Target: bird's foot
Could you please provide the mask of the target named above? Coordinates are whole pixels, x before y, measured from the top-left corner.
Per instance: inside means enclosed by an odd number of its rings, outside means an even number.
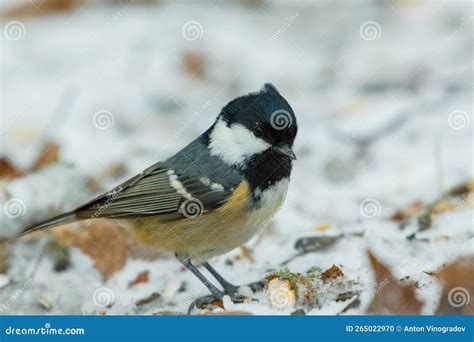
[[[261,280],[262,281],[256,281],[242,286],[246,286],[248,287],[255,293],[259,291],[264,290],[263,289],[265,285],[265,281]],[[231,285],[233,284],[229,284],[225,286],[224,290],[224,294],[229,295],[237,294],[240,287],[241,286]]]
[[[201,309],[208,306],[217,306],[223,308],[223,299],[224,295],[228,295],[234,304],[246,303],[253,301],[257,301],[257,299],[252,298],[239,294],[234,291],[233,293],[229,293],[225,292],[220,294],[212,294],[198,298],[192,302],[188,309],[188,314],[190,314],[195,307]]]

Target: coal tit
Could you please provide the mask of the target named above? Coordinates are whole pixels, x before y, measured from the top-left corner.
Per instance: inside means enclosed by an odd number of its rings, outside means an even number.
[[[236,293],[237,287],[229,283],[210,266],[207,260],[215,256],[223,254],[243,244],[264,228],[283,203],[287,192],[292,166],[295,155],[292,148],[297,132],[297,122],[292,108],[273,85],[266,83],[260,91],[236,98],[224,107],[211,127],[176,154],[165,160],[155,164],[106,193],[71,211],[25,229],[23,234],[72,222],[100,218],[116,220],[142,243],[152,247],[174,252],[179,261],[199,278],[210,291],[212,295],[201,298],[190,307],[222,298],[223,294],[229,294],[234,302],[242,301],[243,297]],[[222,286],[224,291],[217,288],[195,267],[195,263],[202,264]]]

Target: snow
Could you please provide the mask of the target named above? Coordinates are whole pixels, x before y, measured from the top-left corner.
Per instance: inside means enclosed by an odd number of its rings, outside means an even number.
[[[120,179],[108,180],[100,190],[108,190],[120,181],[173,154],[210,125],[224,104],[238,95],[259,89],[266,82],[272,82],[292,105],[300,125],[294,150],[297,156],[286,202],[262,237],[249,241],[255,263],[239,257],[239,249],[213,260],[211,264],[233,283],[245,284],[262,278],[296,253],[293,245],[299,238],[321,234],[342,234],[342,238],[327,249],[293,258],[287,265],[291,271],[306,272],[312,265],[325,269],[334,264],[340,265],[346,275],[363,283],[362,309],[346,311],[353,314],[364,313],[375,281],[366,255],[369,249],[391,268],[396,277],[419,281],[417,296],[426,303],[422,313],[433,314],[441,285],[424,273],[473,252],[473,204],[434,219],[433,227],[417,234],[417,240],[406,239],[418,229],[413,219],[403,231],[388,218],[398,209],[418,200],[429,204],[452,187],[473,177],[472,54],[472,9],[469,1],[377,3],[270,2],[260,7],[214,2],[190,4],[162,1],[157,5],[110,6],[92,3],[69,13],[22,21],[25,28],[24,38],[12,42],[3,33],[1,45],[2,97],[2,153],[26,170],[33,164],[46,138],[61,145],[61,164],[1,186],[0,198],[4,209],[8,198],[19,198],[24,206],[23,214],[13,219],[2,210],[0,236],[10,236],[33,220],[46,217],[49,210],[62,211],[72,208],[92,196],[83,186],[87,178],[99,173],[112,164],[124,163],[128,173]],[[21,240],[12,245],[6,283],[0,292],[1,312],[7,314],[151,314],[164,311],[185,312],[192,301],[207,292],[194,276],[185,270],[172,256],[164,255],[152,260],[130,258],[123,269],[105,282],[90,258],[77,248],[71,248],[71,266],[64,272],[54,272],[52,260],[41,255],[43,240]],[[224,300],[225,309],[264,314],[290,314],[293,310],[274,310],[262,292],[255,295],[260,302],[237,304]],[[204,78],[184,73],[182,55],[186,51],[199,51],[207,58]],[[306,314],[338,314],[348,303],[335,302]],[[361,33],[363,24],[374,21],[380,26],[375,38]],[[144,270],[149,270],[149,282],[130,288],[129,283]],[[197,22],[198,40],[186,35],[182,29],[188,22]],[[390,133],[377,137],[378,132],[400,119],[400,125]],[[156,292],[160,297],[138,308],[136,302]],[[331,224],[327,232],[317,233],[312,229],[322,224]],[[53,307],[48,312],[37,302],[44,297]],[[99,297],[111,301],[112,305],[97,305]]]

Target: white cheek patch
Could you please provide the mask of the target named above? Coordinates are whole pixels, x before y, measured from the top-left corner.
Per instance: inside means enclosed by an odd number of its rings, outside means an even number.
[[[263,152],[272,146],[262,139],[256,137],[252,132],[242,125],[238,124],[233,124],[229,128],[223,120],[218,120],[215,125],[210,137],[210,144],[209,146],[211,155],[219,156],[221,158],[228,164],[237,165],[242,163],[247,157]]]

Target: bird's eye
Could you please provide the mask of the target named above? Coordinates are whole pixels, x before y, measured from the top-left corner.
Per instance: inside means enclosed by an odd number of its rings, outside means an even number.
[[[263,128],[257,124],[256,124],[254,128],[254,133],[256,137],[260,137],[263,136]]]

